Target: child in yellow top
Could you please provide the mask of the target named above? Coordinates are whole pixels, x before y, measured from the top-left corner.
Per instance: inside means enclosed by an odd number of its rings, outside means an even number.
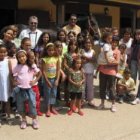
[[[44,92],[46,104],[47,104],[47,108],[46,117],[50,117],[52,113],[56,115],[59,113],[55,110],[55,109],[53,105],[56,103],[57,87],[59,82],[60,68],[60,63],[59,58],[55,56],[55,45],[52,43],[48,43],[44,49],[43,55],[43,59],[42,59],[43,61],[42,65],[43,71],[43,75],[44,77],[46,82],[44,84]]]

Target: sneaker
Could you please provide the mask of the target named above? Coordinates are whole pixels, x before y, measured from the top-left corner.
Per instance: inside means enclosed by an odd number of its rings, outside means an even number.
[[[72,115],[73,111],[71,110],[70,109],[67,113],[68,115]]]
[[[24,119],[21,123],[20,127],[21,129],[25,129],[27,127],[27,123]]]
[[[78,111],[78,113],[81,117],[82,116],[85,114],[81,111]]]
[[[38,122],[35,118],[32,123],[32,125],[34,129],[38,129],[39,127],[39,126]]]
[[[51,116],[51,112],[49,111],[46,112],[46,117],[50,117]]]
[[[123,99],[124,98],[120,98],[118,102],[121,104],[124,102]]]
[[[115,105],[113,104],[111,107],[111,111],[114,112],[118,111],[117,110]]]
[[[130,103],[133,105],[135,105],[140,103],[140,99],[138,98],[135,99],[135,100]]]
[[[101,110],[105,108],[104,104],[100,104],[97,108],[99,110]]]
[[[43,113],[39,111],[37,113],[38,116],[43,116]]]
[[[51,113],[55,114],[53,115],[58,115],[58,111],[57,113],[56,109],[52,108],[51,111]]]

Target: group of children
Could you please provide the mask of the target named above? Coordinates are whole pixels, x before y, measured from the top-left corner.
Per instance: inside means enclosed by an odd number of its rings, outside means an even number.
[[[81,33],[76,36],[75,32],[70,31],[67,36],[64,30],[59,30],[57,36],[57,41],[51,41],[51,37],[49,33],[45,32],[41,35],[37,45],[34,50],[31,50],[31,42],[29,38],[24,38],[21,42],[20,48],[16,48],[15,44],[10,43],[6,46],[4,43],[0,44],[0,89],[1,112],[5,112],[8,118],[11,112],[9,102],[9,97],[13,98],[12,99],[12,103],[14,102],[17,104],[13,106],[15,106],[18,112],[21,116],[21,121],[20,128],[24,130],[27,126],[27,121],[26,117],[27,115],[32,118],[32,125],[34,129],[38,129],[39,127],[37,116],[42,116],[43,114],[40,110],[40,95],[44,97],[45,110],[44,108],[46,117],[50,117],[52,114],[57,115],[58,111],[56,108],[56,101],[57,99],[61,100],[61,94],[62,86],[63,84],[64,100],[69,109],[67,113],[68,115],[72,115],[72,113],[77,112],[81,116],[85,115],[81,109],[82,105],[86,102],[89,106],[95,107],[94,96],[94,91],[93,82],[99,71],[101,74],[101,67],[108,68],[107,66],[113,63],[113,68],[115,67],[116,73],[115,77],[114,82],[116,86],[117,96],[121,102],[125,95],[129,96],[134,95],[133,93],[135,89],[135,83],[129,74],[131,73],[127,68],[126,70],[127,65],[126,61],[128,56],[125,54],[126,46],[125,44],[120,45],[118,50],[118,46],[116,38],[112,38],[112,34],[105,34],[103,46],[99,46],[100,53],[98,56],[98,62],[97,59],[97,55],[94,50],[94,46],[93,39],[89,36],[85,36]],[[109,86],[105,89],[110,91],[111,87]],[[102,106],[96,107],[100,109],[104,107],[102,103]],[[94,72],[96,66],[98,68],[95,74]],[[115,112],[115,108],[112,108],[112,111]],[[112,69],[110,66],[109,69]]]

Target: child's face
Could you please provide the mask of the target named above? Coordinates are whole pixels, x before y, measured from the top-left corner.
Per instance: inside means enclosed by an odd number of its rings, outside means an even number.
[[[112,44],[112,49],[115,49],[116,48],[118,44],[117,41],[112,41],[111,46]]]
[[[61,45],[57,47],[56,47],[55,51],[56,49],[56,54],[59,55],[63,54],[62,53],[62,51],[63,47]]]
[[[139,42],[140,38],[140,34],[136,34],[135,36],[136,40],[138,40]]]
[[[47,50],[48,56],[54,56],[55,50],[55,49],[52,45],[50,48],[49,46]]]
[[[27,58],[26,54],[23,52],[19,52],[17,56],[17,58],[20,64],[26,64]]]
[[[70,47],[70,51],[73,52],[76,50],[77,46],[73,44],[73,45],[68,46]]]
[[[75,41],[76,39],[77,38],[73,35],[75,34],[70,33],[68,36],[69,41]]]
[[[14,54],[16,54],[16,50],[17,50],[15,46],[14,45],[11,49],[11,53]]]
[[[49,39],[50,39],[48,34],[45,34],[43,37],[43,41],[44,43],[48,43]]]
[[[82,35],[78,36],[77,40],[79,41],[77,42],[82,42],[84,39]]]
[[[60,41],[64,41],[66,37],[65,33],[64,32],[60,32],[58,36],[58,37]]]
[[[6,48],[2,47],[0,49],[0,61],[2,61],[5,57],[7,53],[7,52]]]
[[[31,64],[32,62],[32,65],[35,61],[35,56],[33,52],[32,51],[29,55],[29,60]]]
[[[85,44],[85,48],[88,50],[90,50],[92,48],[92,44],[90,40],[88,40],[90,39],[86,40]]]
[[[127,81],[130,77],[130,74],[125,74],[124,77]]]
[[[112,41],[112,35],[110,35],[104,40],[108,43],[111,43]]]
[[[76,69],[80,69],[81,67],[82,62],[81,59],[77,59],[79,60],[76,60],[75,67]]]
[[[125,49],[122,47],[119,48],[119,49],[121,53],[124,53],[126,49]]]
[[[29,40],[25,41],[22,45],[22,47],[27,53],[30,49],[31,51],[31,42],[32,41]]]

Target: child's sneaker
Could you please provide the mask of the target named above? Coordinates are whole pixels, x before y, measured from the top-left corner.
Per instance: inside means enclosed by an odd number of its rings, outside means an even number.
[[[115,105],[113,104],[111,107],[111,111],[114,112],[118,111],[117,110]]]
[[[82,116],[85,114],[81,111],[78,111],[78,113],[81,117]]]
[[[140,103],[140,99],[138,98],[135,99],[135,100],[130,103],[133,105],[135,105]]]
[[[72,115],[73,111],[71,110],[70,109],[67,113],[68,115]]]
[[[38,129],[39,127],[39,126],[38,122],[35,118],[32,123],[32,125],[34,129]]]
[[[51,112],[49,111],[46,112],[46,117],[50,117],[51,116]]]
[[[124,102],[122,97],[118,99],[120,100],[118,102],[121,104]]]
[[[51,111],[51,113],[55,114],[53,115],[58,115],[58,111],[57,113],[56,109],[52,108]]]
[[[27,127],[27,123],[24,119],[21,123],[20,127],[21,129],[25,129]]]
[[[43,113],[39,111],[37,113],[38,116],[43,116]]]
[[[99,110],[101,110],[105,108],[104,104],[100,104],[97,108]]]

